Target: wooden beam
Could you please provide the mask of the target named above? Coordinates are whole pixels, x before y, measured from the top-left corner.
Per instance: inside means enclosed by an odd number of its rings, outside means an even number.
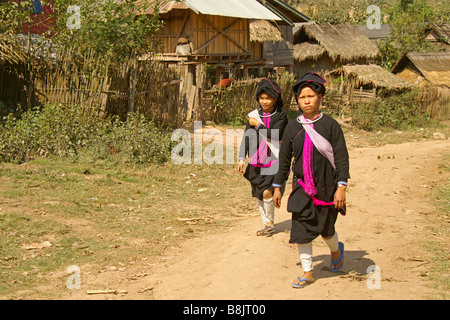
[[[178,41],[181,35],[182,34],[185,27],[188,19],[190,15],[190,10],[187,10],[183,18],[183,20],[181,24],[181,26],[176,36],[176,42],[174,54],[176,52],[176,48],[178,43]]]

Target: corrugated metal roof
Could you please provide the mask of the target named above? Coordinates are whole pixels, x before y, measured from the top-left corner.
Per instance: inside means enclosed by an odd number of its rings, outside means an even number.
[[[193,10],[203,14],[243,18],[252,19],[277,20],[281,20],[280,18],[255,0],[184,0],[184,3]]]

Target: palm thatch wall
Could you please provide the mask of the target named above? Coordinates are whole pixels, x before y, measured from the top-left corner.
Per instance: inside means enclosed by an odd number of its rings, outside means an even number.
[[[399,93],[412,88],[412,85],[406,81],[396,76],[378,65],[371,64],[369,65],[345,65],[325,75],[328,80],[328,87],[330,91],[336,93],[343,102],[348,102],[351,104],[369,101],[377,97],[380,89],[389,93]]]

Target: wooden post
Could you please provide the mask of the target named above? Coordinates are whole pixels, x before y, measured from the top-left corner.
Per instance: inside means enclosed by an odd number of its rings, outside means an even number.
[[[222,77],[222,68],[221,66],[217,66],[216,69],[216,84],[217,84],[221,81]]]
[[[196,66],[192,64],[189,64],[187,69],[186,82],[186,90],[188,106],[187,115],[186,120],[189,121],[192,119],[193,115],[193,111],[195,100],[195,95],[197,91],[196,89],[195,80]]]
[[[32,57],[31,52],[31,36],[29,28],[28,29],[28,34],[27,41],[28,39],[27,48],[27,63],[28,77],[27,98],[27,110],[31,110],[32,106],[32,102],[33,82],[33,61],[34,57]]]
[[[130,79],[130,89],[129,93],[128,102],[127,113],[131,113],[134,112],[135,96],[136,92],[137,72],[137,63],[135,59],[134,58],[131,62]]]
[[[247,66],[243,66],[243,78],[246,79],[249,77],[249,67]]]
[[[106,76],[104,84],[104,89],[102,93],[101,94],[101,103],[99,113],[99,118],[102,119],[106,118],[107,112],[106,114],[106,110],[108,95],[107,91],[109,91],[110,85],[108,82],[108,76]]]

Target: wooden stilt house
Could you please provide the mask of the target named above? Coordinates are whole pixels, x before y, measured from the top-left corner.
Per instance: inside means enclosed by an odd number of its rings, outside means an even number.
[[[250,41],[250,23],[254,20],[280,21],[282,19],[256,0],[230,0],[226,1],[214,0],[190,0],[178,1],[161,1],[159,8],[159,17],[164,23],[164,27],[157,33],[161,44],[157,51],[156,59],[182,68],[182,95],[186,96],[188,114],[186,120],[198,118],[201,90],[206,89],[204,64],[216,65],[216,84],[221,80],[223,68],[233,68],[233,70],[240,70],[245,77],[249,66],[266,64],[263,58],[252,56]],[[155,1],[148,1],[142,0],[136,2],[138,10],[143,14],[152,15]],[[146,9],[142,9],[144,4],[148,5]]]

